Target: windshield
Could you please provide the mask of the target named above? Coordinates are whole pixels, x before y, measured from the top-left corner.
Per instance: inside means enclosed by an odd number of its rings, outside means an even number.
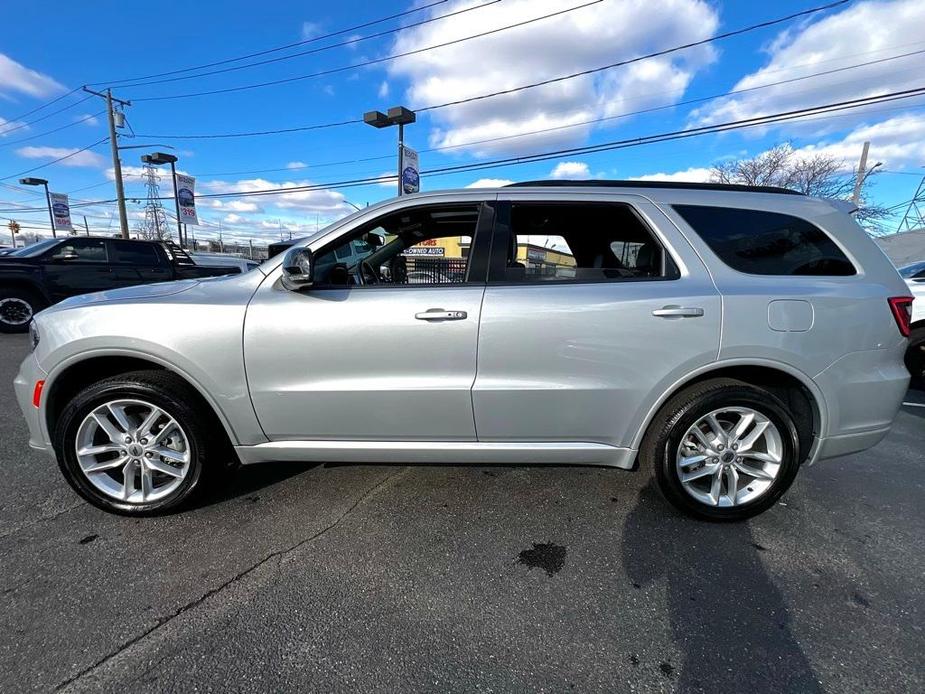
[[[925,273],[925,261],[920,262],[905,266],[899,269],[900,275],[905,279],[911,279],[916,277]]]
[[[52,247],[60,242],[58,239],[47,239],[16,250],[6,255],[8,256],[23,257],[35,257],[40,255]]]

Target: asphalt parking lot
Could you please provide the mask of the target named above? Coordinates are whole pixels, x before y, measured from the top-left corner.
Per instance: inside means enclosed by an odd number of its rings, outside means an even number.
[[[26,430],[12,396],[11,380],[28,346],[25,336],[1,336],[0,341],[0,475],[0,691],[314,690],[319,691],[925,691],[925,407],[904,406],[891,436],[869,453],[818,464],[803,471],[781,505],[747,524],[719,525],[691,521],[668,508],[641,473],[582,468],[276,465],[243,469],[226,488],[187,513],[135,521],[100,512],[72,494],[52,461],[28,449]],[[925,404],[925,394],[909,392],[908,402]]]

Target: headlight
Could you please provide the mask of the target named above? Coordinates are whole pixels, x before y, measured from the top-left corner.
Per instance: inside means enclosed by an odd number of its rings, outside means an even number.
[[[29,325],[29,331],[31,346],[31,350],[34,351],[38,345],[40,341],[40,335],[36,324],[34,320],[32,320]]]

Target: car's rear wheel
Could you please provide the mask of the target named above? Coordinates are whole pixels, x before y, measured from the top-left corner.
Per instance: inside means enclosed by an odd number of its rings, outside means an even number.
[[[703,519],[728,521],[749,518],[771,507],[791,485],[801,463],[799,439],[793,417],[785,406],[776,396],[764,389],[731,379],[712,379],[686,389],[669,400],[652,423],[640,451],[641,461],[654,469],[659,488],[671,503],[686,513]]]
[[[11,287],[9,288],[0,288],[0,333],[22,333],[28,331],[28,325],[35,313],[44,308],[42,301],[35,293],[26,289]]]
[[[168,511],[187,503],[202,489],[203,479],[211,469],[207,454],[217,447],[209,443],[220,439],[212,424],[194,404],[198,402],[197,396],[181,378],[168,372],[140,371],[125,374],[96,383],[79,392],[62,412],[55,433],[55,448],[61,470],[72,487],[85,499],[104,510],[131,515],[143,515]]]
[[[905,356],[905,364],[910,373],[912,378],[911,385],[916,388],[925,389],[925,325],[912,330],[909,340],[909,344]]]

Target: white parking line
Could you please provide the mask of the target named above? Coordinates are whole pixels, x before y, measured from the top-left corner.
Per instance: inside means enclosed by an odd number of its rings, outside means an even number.
[[[925,408],[925,403],[924,403],[903,402],[902,405],[904,406]]]

